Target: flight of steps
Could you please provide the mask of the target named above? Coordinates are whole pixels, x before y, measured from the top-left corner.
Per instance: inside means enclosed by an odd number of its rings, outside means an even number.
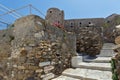
[[[75,66],[73,62],[73,68],[65,69],[67,70],[63,71],[62,75],[54,79],[51,80],[112,80],[111,66],[109,62],[111,58],[112,57],[99,57],[95,59],[91,60],[93,59],[84,59],[84,62],[80,62],[79,63],[80,59],[79,57],[81,56],[76,56],[78,57],[75,57],[71,60],[74,62],[79,62],[77,63],[76,64]]]
[[[112,80],[111,66],[110,62],[112,54],[114,54],[111,51],[112,51],[113,44],[111,44],[107,43],[106,45],[105,43],[101,51],[102,52],[97,58],[91,58],[87,56],[76,56],[72,58],[71,63],[72,61],[72,67],[74,68],[69,68],[62,72],[61,76],[58,77],[51,80]],[[106,54],[108,55],[103,54],[103,53],[107,53],[108,52],[110,52],[112,53],[109,53],[111,55]]]

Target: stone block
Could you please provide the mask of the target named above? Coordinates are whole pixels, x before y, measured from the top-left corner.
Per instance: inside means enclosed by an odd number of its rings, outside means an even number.
[[[22,70],[27,69],[23,66],[17,66],[18,69]]]
[[[35,33],[35,35],[34,36],[39,39],[43,38],[45,34],[44,31],[40,31],[42,32]]]
[[[48,62],[40,62],[39,65],[41,67],[45,66],[50,65],[50,61],[46,61]]]
[[[49,80],[55,77],[56,76],[52,73],[49,73],[43,76],[43,80]]]
[[[44,70],[42,69],[38,69],[34,72],[39,73],[40,73]]]
[[[48,66],[44,67],[44,72],[46,73],[54,69],[54,66]]]
[[[81,56],[74,56],[74,58],[73,56],[71,60],[72,66],[73,67],[79,66],[78,65],[78,63],[82,62],[82,58],[84,57]]]

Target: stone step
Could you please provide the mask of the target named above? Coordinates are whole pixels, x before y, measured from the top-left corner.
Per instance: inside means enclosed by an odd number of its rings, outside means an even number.
[[[82,68],[89,69],[98,70],[107,71],[111,71],[111,64],[109,63],[93,63],[85,62],[81,62],[77,64],[76,67],[77,68]]]
[[[111,49],[103,49],[101,50],[99,55],[96,56],[100,57],[112,57],[114,53],[115,52]]]
[[[102,49],[111,49],[112,50],[115,45],[116,44],[110,43],[104,43]]]
[[[96,56],[101,57],[112,57],[114,53],[113,48],[115,45],[116,44],[110,43],[104,43],[104,44],[101,50],[99,55]]]
[[[51,80],[82,80],[80,79],[74,78],[66,76],[61,75],[61,76],[58,77]]]
[[[103,57],[91,58],[87,56],[84,56],[84,60],[85,62],[89,62],[102,63],[110,63],[111,59],[111,57]]]
[[[112,73],[109,71],[104,71],[96,70],[86,69],[78,68],[74,69],[68,68],[70,69],[66,69],[62,74],[62,75],[70,77],[79,79],[80,80],[112,80]],[[63,80],[64,80],[64,79],[63,78]]]

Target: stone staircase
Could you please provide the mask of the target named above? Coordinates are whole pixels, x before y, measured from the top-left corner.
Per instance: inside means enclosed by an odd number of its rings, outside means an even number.
[[[112,54],[113,56],[112,48],[114,44],[113,44],[108,43],[104,44],[100,54],[101,55],[96,58],[91,58],[88,56],[76,56],[72,58],[71,63],[72,61],[72,66],[73,68],[66,69],[66,70],[62,72],[61,76],[58,77],[51,80],[112,80],[111,66],[110,62]],[[105,55],[105,54],[102,53],[109,53]]]
[[[73,68],[65,69],[67,70],[63,71],[62,75],[54,79],[51,80],[112,80],[111,66],[109,62],[110,61],[110,57],[99,57],[93,60],[85,59],[85,61],[83,62],[78,62],[78,63],[74,65],[74,63],[72,63]],[[74,57],[72,60],[72,62],[76,62],[81,60],[80,59],[79,57],[81,56],[76,56],[78,57]]]

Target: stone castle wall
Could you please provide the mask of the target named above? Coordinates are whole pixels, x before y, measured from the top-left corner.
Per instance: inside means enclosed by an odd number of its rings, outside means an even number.
[[[104,18],[90,18],[92,19],[88,18],[90,19],[76,19],[66,20],[64,21],[65,25],[64,25],[66,30],[69,31],[74,31],[75,32],[81,28],[79,27],[87,27],[91,26],[94,27],[92,26],[98,27],[98,28],[103,26],[104,24],[104,20],[105,22]]]
[[[52,8],[48,9],[45,20],[49,23],[52,24],[56,22],[59,23],[64,26],[65,30],[69,32],[73,32],[78,33],[79,31],[78,32],[79,28],[80,27],[85,27],[90,25],[94,25],[96,27],[102,27],[104,25],[105,19],[103,18],[95,18],[81,19],[73,19],[65,20],[64,17],[64,11],[62,11],[57,8]]]
[[[78,19],[67,19],[69,20],[64,19],[64,11],[62,11],[57,8],[51,8],[47,11],[46,20],[47,21],[51,23],[51,24],[55,22],[59,22],[60,20],[60,24],[61,22],[64,26],[64,29],[68,32],[72,32],[77,34],[81,33],[80,32],[81,27],[95,27],[104,39],[102,39],[106,42],[114,42],[114,39],[116,35],[120,35],[115,33],[116,31],[115,26],[119,25],[120,23],[120,15],[116,14],[113,14],[105,18],[94,18]],[[62,15],[58,15],[61,13],[63,13]]]
[[[49,25],[44,25],[44,20],[41,18],[35,15],[28,15],[30,16],[23,17],[15,21],[13,31],[13,35],[14,39],[10,42],[10,46],[11,54],[5,58],[5,60],[0,61],[0,64],[3,66],[0,66],[0,80],[49,80],[52,78],[56,77],[62,73],[62,71],[66,69],[67,68],[71,67],[71,57],[76,55],[76,36],[72,33],[67,33],[60,29],[56,27]]]

